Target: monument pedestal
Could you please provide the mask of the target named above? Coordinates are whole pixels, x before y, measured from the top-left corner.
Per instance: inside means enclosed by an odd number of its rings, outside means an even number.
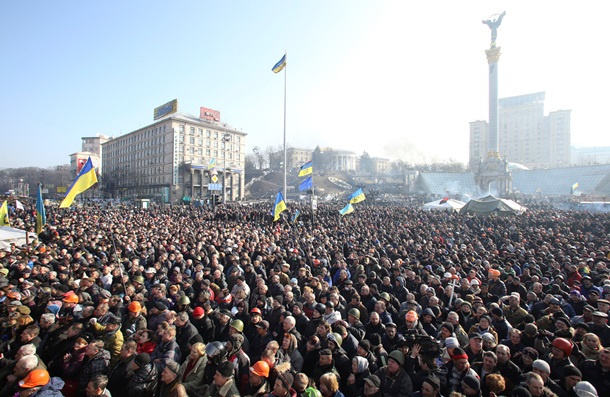
[[[508,161],[501,159],[498,152],[490,152],[485,160],[480,162],[478,170],[475,173],[475,182],[480,191],[481,194],[490,193],[498,196],[504,198],[508,197],[512,191],[512,174],[508,168]]]

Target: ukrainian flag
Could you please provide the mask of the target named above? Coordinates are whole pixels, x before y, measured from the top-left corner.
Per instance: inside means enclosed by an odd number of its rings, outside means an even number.
[[[297,209],[294,214],[292,220],[292,221],[294,224],[297,220],[300,214],[300,211]]]
[[[273,212],[274,218],[274,222],[278,220],[280,217],[281,212],[286,210],[287,208],[286,204],[282,195],[279,191],[275,201]]]
[[[280,61],[276,63],[272,69],[273,72],[277,74],[278,73],[285,68],[286,64],[286,54],[284,54],[284,55],[280,60]]]
[[[355,210],[351,203],[348,203],[343,209],[339,210],[339,213],[343,216],[350,213],[354,212]]]
[[[66,208],[70,206],[78,194],[82,193],[97,183],[97,179],[95,170],[92,164],[91,158],[89,158],[86,163],[81,170],[67,192],[65,197],[61,203],[59,208]]]
[[[7,201],[4,201],[2,205],[0,207],[0,226],[10,226],[10,224],[8,212],[8,208]]]
[[[41,186],[39,182],[38,187],[36,206],[36,234],[40,234],[44,225],[46,225],[46,214],[42,197]]]
[[[300,169],[298,176],[300,177],[312,174],[313,170],[312,165],[312,161],[309,161],[301,166]]]
[[[215,164],[216,164],[216,160],[215,158],[211,158],[209,161],[208,166],[208,170],[214,168]]]
[[[573,189],[571,190],[575,190],[579,187],[579,183],[577,182],[573,184],[571,188]]]
[[[357,190],[348,197],[349,203],[358,203],[364,201],[366,198],[365,194],[363,193],[362,188],[360,188]]]

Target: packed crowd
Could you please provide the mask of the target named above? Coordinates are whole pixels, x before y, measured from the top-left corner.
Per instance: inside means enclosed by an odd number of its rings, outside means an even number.
[[[268,206],[228,206],[223,208],[159,207],[146,210],[92,205],[64,210],[48,209],[46,230],[31,245],[0,250],[0,396],[215,397],[255,396],[260,397],[463,397],[610,397],[610,328],[607,323],[610,306],[610,220],[608,215],[537,209],[512,217],[476,217],[422,211],[418,208],[359,206],[356,212],[342,218],[334,207],[322,206],[312,218],[305,207],[296,222],[288,210],[279,222],[270,221]],[[13,225],[31,229],[36,221],[33,211],[27,209],[13,214]]]

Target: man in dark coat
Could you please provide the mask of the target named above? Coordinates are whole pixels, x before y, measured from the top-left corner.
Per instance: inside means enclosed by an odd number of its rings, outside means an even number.
[[[189,342],[194,336],[198,334],[196,327],[190,322],[189,317],[187,313],[183,311],[177,314],[175,321],[176,329],[176,342],[180,349],[181,353],[181,357],[184,358],[188,356],[190,352],[189,347]]]
[[[413,392],[413,387],[411,379],[403,368],[405,362],[405,358],[403,353],[397,350],[393,350],[389,355],[387,365],[379,369],[375,374],[380,380],[380,389],[385,397],[411,396]]]
[[[137,343],[133,340],[129,340],[123,344],[120,351],[120,359],[110,370],[108,377],[108,383],[107,387],[108,389],[114,397],[129,397],[128,389],[125,387],[129,382],[133,374],[132,366],[131,365],[136,356]]]

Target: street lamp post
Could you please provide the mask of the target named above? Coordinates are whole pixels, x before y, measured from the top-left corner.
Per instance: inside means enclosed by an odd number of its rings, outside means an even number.
[[[226,205],[226,179],[227,181],[226,174],[226,154],[227,146],[226,148],[227,142],[231,142],[231,136],[229,133],[225,133],[222,137],[223,145],[224,146],[223,151],[223,184],[222,188],[223,190],[222,203]]]

